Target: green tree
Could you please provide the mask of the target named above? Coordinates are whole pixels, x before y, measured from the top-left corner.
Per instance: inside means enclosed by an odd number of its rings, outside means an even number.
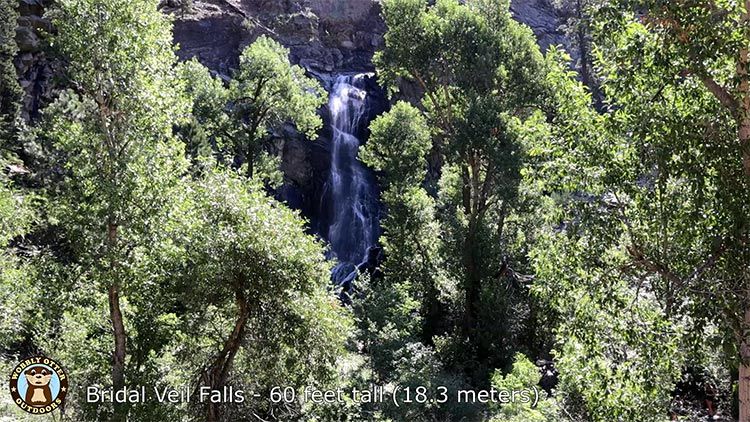
[[[181,292],[178,300],[190,310],[184,319],[187,346],[177,353],[195,368],[202,368],[198,386],[219,391],[229,384],[247,391],[254,390],[269,398],[271,393],[307,385],[319,388],[330,387],[336,378],[336,359],[343,354],[344,341],[350,328],[350,318],[329,290],[330,269],[321,244],[305,233],[303,220],[293,211],[267,196],[262,187],[226,170],[218,169],[208,173],[204,179],[193,182],[191,201],[184,204],[185,217],[182,224],[174,226],[173,241],[165,244],[174,258],[169,265],[169,273],[176,274],[174,288]],[[301,409],[281,403],[249,398],[245,404],[201,403],[207,421],[237,420],[248,414],[295,418]]]
[[[559,398],[570,412],[588,420],[662,420],[667,410],[671,392],[683,358],[678,352],[679,336],[653,295],[638,277],[622,271],[628,264],[626,232],[618,209],[610,202],[620,194],[624,158],[620,157],[623,139],[608,131],[606,116],[599,115],[592,107],[591,96],[567,68],[567,57],[554,49],[548,53],[547,83],[552,93],[548,122],[530,149],[530,161],[525,171],[530,188],[549,199],[537,210],[545,216],[531,252],[535,275],[534,291],[553,312],[556,338],[556,364],[560,372]]]
[[[362,298],[354,303],[359,318],[360,337],[369,358],[371,381],[380,384],[395,383],[413,391],[424,388],[437,393],[440,387],[450,388],[452,392],[467,385],[461,376],[450,373],[442,361],[439,350],[448,326],[447,280],[441,255],[442,249],[441,228],[437,220],[435,200],[427,192],[423,185],[427,176],[427,156],[432,146],[429,126],[422,112],[405,102],[397,102],[391,110],[370,123],[371,134],[367,144],[360,152],[360,158],[378,173],[383,192],[381,197],[386,215],[381,222],[384,233],[380,240],[386,257],[379,270],[368,282],[361,279],[357,286]],[[381,412],[384,418],[428,420],[457,420],[475,415],[478,409],[472,404],[458,403],[447,393],[444,403],[425,402],[401,408],[387,403],[363,406]]]
[[[270,159],[264,148],[270,132],[280,128],[284,124],[290,122],[296,125],[297,129],[311,139],[315,139],[317,130],[323,125],[316,109],[326,103],[327,95],[318,82],[304,74],[304,69],[289,62],[289,51],[277,42],[265,36],[261,36],[241,53],[239,68],[234,75],[229,87],[229,113],[233,126],[230,133],[226,138],[229,143],[228,148],[234,158],[244,160],[247,166],[247,176],[253,177],[257,166]]]
[[[383,3],[383,15],[388,26],[384,49],[376,54],[375,60],[379,75],[392,92],[397,88],[400,78],[415,82],[424,94],[422,104],[433,133],[433,144],[443,164],[443,178],[449,190],[441,194],[443,228],[448,239],[446,256],[459,262],[447,263],[451,277],[462,281],[463,300],[462,337],[469,339],[482,362],[491,357],[497,339],[483,338],[488,332],[482,322],[483,292],[495,290],[489,287],[508,274],[509,262],[504,244],[506,219],[514,211],[523,153],[522,127],[531,110],[537,107],[542,95],[543,60],[530,29],[512,20],[507,2],[496,0],[473,0],[462,4],[454,0],[439,0],[432,6],[421,0],[388,0]]]
[[[381,181],[384,188],[393,190],[421,185],[425,180],[427,169],[426,157],[431,147],[430,134],[426,119],[419,110],[407,103],[400,101],[394,105],[390,111],[380,116],[370,123],[371,141],[360,152],[360,159],[369,166],[381,173]]]
[[[671,76],[681,75],[695,77],[735,121],[737,142],[745,173],[750,177],[750,88],[748,69],[750,57],[750,33],[744,24],[750,19],[750,3],[729,1],[709,2],[694,1],[683,4],[658,0],[623,0],[611,4],[599,17],[599,29],[620,35],[625,26],[629,26],[634,20],[633,12],[637,10],[645,14],[640,20],[659,45],[670,53],[655,57],[654,64],[661,66],[666,65],[679,72]]]
[[[504,375],[497,370],[492,378],[492,385],[496,390],[518,395],[511,402],[502,404],[494,409],[496,414],[490,421],[494,422],[549,422],[565,420],[561,414],[555,399],[548,397],[546,392],[540,390],[539,385],[541,377],[539,370],[524,354],[517,354],[510,372]]]
[[[14,147],[10,144],[15,135],[15,126],[20,116],[20,104],[24,93],[18,83],[16,70],[13,62],[18,50],[15,40],[18,14],[17,10],[17,2],[10,0],[1,0],[0,5],[0,148],[7,148]]]
[[[677,315],[688,314],[702,321],[716,321],[733,338],[739,375],[740,421],[750,421],[750,299],[748,295],[747,240],[749,235],[748,184],[750,180],[750,78],[748,74],[750,39],[747,23],[750,19],[750,5],[746,2],[707,2],[623,1],[610,4],[599,16],[597,27],[603,74],[608,80],[607,95],[621,111],[613,115],[620,133],[629,137],[630,150],[648,156],[648,169],[633,166],[633,174],[651,174],[652,196],[635,190],[622,200],[629,212],[625,214],[632,225],[649,227],[652,231],[634,235],[630,251],[634,264],[643,272],[659,278],[658,289],[669,312]]]
[[[612,107],[601,116],[590,107],[591,97],[565,72],[565,63],[551,64],[547,82],[554,93],[549,130],[530,151],[535,165],[527,169],[536,188],[548,195],[547,234],[541,234],[532,254],[536,275],[535,289],[558,314],[558,361],[561,373],[561,388],[583,407],[583,413],[593,420],[631,419],[660,420],[667,410],[671,390],[688,350],[686,342],[717,349],[720,344],[704,343],[706,325],[721,324],[728,333],[741,333],[742,296],[737,294],[747,282],[742,268],[747,260],[747,184],[733,120],[700,78],[681,74],[682,60],[642,23],[630,18],[602,37],[597,64],[602,76],[604,100]]]
[[[558,234],[539,241],[534,253],[536,275],[540,278],[534,289],[557,313],[555,363],[560,373],[557,397],[569,408],[570,412],[591,421],[633,420],[662,421],[669,408],[672,393],[686,355],[679,349],[681,339],[677,326],[666,318],[658,302],[648,295],[646,289],[637,290],[636,281],[617,273],[617,269],[627,264],[627,255],[622,244],[599,241],[598,230],[589,233],[587,228],[576,228],[573,234]]]
[[[221,162],[246,165],[246,174],[250,177],[257,177],[274,187],[282,181],[277,158],[271,154],[270,136],[286,124],[293,123],[296,128],[310,139],[315,139],[323,122],[316,110],[326,102],[327,95],[317,81],[305,75],[304,69],[289,62],[289,51],[275,41],[265,36],[261,36],[242,51],[239,67],[227,87],[221,79],[211,75],[209,70],[194,59],[180,65],[180,74],[192,103],[192,118],[180,127],[179,133],[187,145],[189,153],[195,158],[213,155]]]
[[[24,335],[22,322],[27,320],[26,312],[32,308],[34,291],[31,285],[33,268],[18,257],[15,248],[11,247],[11,241],[26,234],[29,230],[33,215],[28,204],[28,199],[7,184],[5,180],[0,179],[0,312],[3,316],[0,326],[0,348],[9,349],[13,344],[23,340]]]
[[[178,133],[186,145],[187,153],[198,164],[211,164],[205,162],[205,158],[217,156],[219,160],[223,160],[223,153],[231,142],[232,132],[231,127],[233,123],[227,112],[229,101],[229,92],[221,79],[212,76],[209,70],[196,60],[193,59],[180,64],[178,69],[180,78],[185,87],[186,94],[192,105],[188,120],[180,126]]]
[[[187,112],[174,71],[176,59],[172,46],[171,24],[157,9],[158,1],[140,0],[125,3],[109,0],[66,0],[58,3],[51,15],[58,32],[51,42],[68,61],[67,75],[71,89],[64,92],[45,112],[49,137],[65,159],[59,164],[65,171],[65,177],[49,210],[51,217],[64,231],[72,252],[73,268],[82,268],[81,279],[89,280],[98,291],[106,292],[114,346],[111,362],[111,383],[116,390],[126,386],[127,347],[128,337],[123,310],[123,293],[139,288],[138,262],[147,254],[151,244],[165,222],[172,196],[186,170],[182,145],[172,137],[172,126]],[[116,403],[112,420],[122,421],[127,418],[128,406]]]
[[[593,67],[594,58],[592,34],[592,23],[598,9],[606,3],[600,0],[553,0],[553,4],[564,19],[563,29],[567,36],[570,43],[577,53],[578,57],[578,61],[577,65],[578,73],[583,84],[591,88],[594,93],[598,95],[596,76]]]
[[[366,328],[373,336],[384,335],[381,339],[374,339],[371,345],[373,358],[382,364],[375,364],[381,377],[392,372],[396,354],[409,342],[421,341],[430,344],[440,318],[439,281],[441,272],[438,251],[440,247],[439,230],[435,217],[435,202],[421,186],[427,171],[426,155],[432,145],[426,121],[419,110],[404,102],[399,102],[387,113],[377,118],[370,125],[371,135],[368,143],[360,153],[362,161],[381,174],[382,200],[387,214],[382,223],[384,233],[380,240],[386,257],[382,267],[383,279],[375,279],[370,282],[372,307],[365,312],[367,318],[374,326]],[[417,312],[421,318],[413,318]]]

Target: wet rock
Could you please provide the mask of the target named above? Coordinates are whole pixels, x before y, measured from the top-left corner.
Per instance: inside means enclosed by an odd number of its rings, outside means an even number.
[[[36,31],[40,35],[46,33],[50,33],[53,31],[53,27],[52,23],[48,20],[36,15],[20,16],[17,22],[19,27],[24,27],[31,28]]]
[[[313,169],[310,160],[310,150],[309,141],[305,139],[301,135],[297,134],[296,136],[286,138],[283,146],[282,159],[282,168],[285,178],[285,183],[293,185],[308,192],[313,182]]]
[[[41,40],[34,29],[30,27],[22,26],[16,28],[16,35],[15,39],[20,52],[35,52],[40,51],[41,47]]]
[[[18,62],[22,68],[27,68],[31,66],[34,62],[34,58],[35,59],[33,54],[29,52],[25,52],[18,57]]]
[[[344,40],[342,41],[341,42],[341,47],[345,48],[346,49],[350,49],[350,50],[355,48],[355,43],[349,40]]]
[[[331,278],[335,285],[343,287],[348,292],[351,288],[351,284],[357,276],[358,272],[357,268],[354,264],[347,262],[340,262],[333,269],[331,274]]]
[[[376,246],[368,248],[366,257],[364,261],[357,266],[358,271],[361,273],[366,273],[372,276],[381,270],[378,269],[380,265],[384,261],[384,257],[383,248]]]
[[[45,2],[41,0],[20,0],[19,2],[18,11],[21,16],[27,15],[25,16],[31,15],[42,16],[44,12]]]

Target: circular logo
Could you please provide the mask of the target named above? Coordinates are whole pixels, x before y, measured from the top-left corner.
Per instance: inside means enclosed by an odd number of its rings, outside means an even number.
[[[49,413],[62,406],[68,390],[68,378],[66,372],[55,360],[42,356],[38,356],[23,360],[14,368],[10,378],[10,391],[14,402],[23,410],[32,414],[44,414]]]

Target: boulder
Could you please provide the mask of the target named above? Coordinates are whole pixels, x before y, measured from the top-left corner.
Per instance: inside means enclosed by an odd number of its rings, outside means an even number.
[[[19,0],[18,11],[21,16],[26,16],[31,15],[42,16],[44,12],[45,1],[41,0]]]
[[[17,21],[19,27],[26,27],[31,28],[38,32],[41,31],[41,33],[53,33],[53,25],[49,20],[39,16],[33,15],[19,17]]]
[[[41,48],[41,40],[34,29],[34,28],[26,26],[20,26],[16,28],[16,35],[15,39],[18,46],[20,52],[38,52]]]

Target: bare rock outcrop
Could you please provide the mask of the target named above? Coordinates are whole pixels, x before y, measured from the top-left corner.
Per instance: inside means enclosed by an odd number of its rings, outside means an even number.
[[[261,34],[266,34],[276,39],[290,49],[293,61],[316,73],[329,73],[351,71],[372,71],[371,56],[382,44],[386,28],[380,16],[380,1],[376,0],[193,0],[190,7],[165,7],[166,11],[175,14],[175,40],[180,46],[179,54],[182,58],[197,57],[205,64],[224,75],[235,65],[241,48],[250,43]],[[559,29],[561,22],[558,12],[548,0],[514,0],[510,8],[515,18],[531,27],[543,48],[553,44],[566,44],[566,37]]]
[[[345,1],[319,0],[194,0],[189,10],[170,8],[165,9],[175,14],[175,40],[180,46],[178,53],[182,58],[196,57],[202,62],[222,74],[228,74],[236,64],[240,49],[262,34],[270,36],[289,48],[294,62],[315,73],[329,73],[345,71],[372,69],[371,56],[382,43],[382,35],[386,29],[379,16],[380,10],[379,2],[371,0],[349,0]]]

